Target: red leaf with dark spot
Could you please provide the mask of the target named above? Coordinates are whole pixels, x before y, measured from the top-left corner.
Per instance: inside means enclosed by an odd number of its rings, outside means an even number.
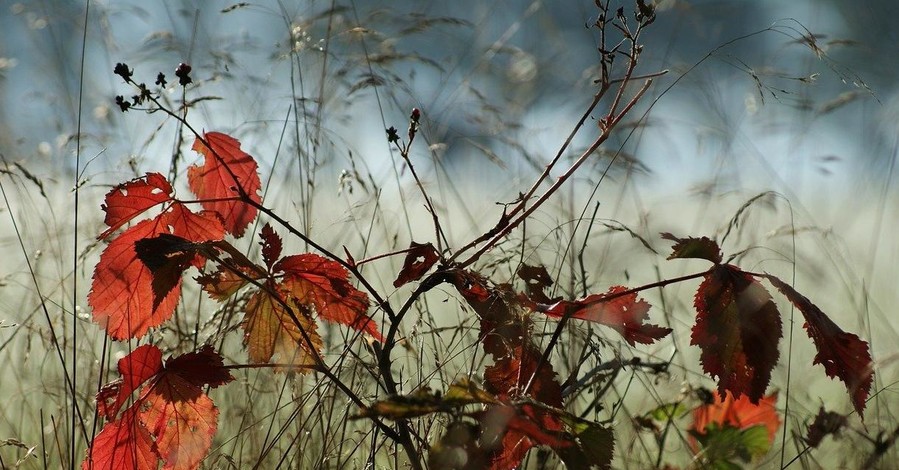
[[[196,243],[174,235],[164,233],[155,237],[142,239],[135,242],[135,252],[137,256],[150,271],[152,275],[153,304],[154,310],[175,286],[180,284],[183,272],[193,264],[199,264],[196,259],[205,260],[201,255],[212,249],[207,245]]]
[[[223,220],[225,229],[236,237],[241,237],[247,227],[256,217],[258,210],[240,199],[239,187],[249,199],[257,203],[262,202],[258,193],[261,184],[257,169],[257,164],[251,156],[241,150],[239,141],[225,134],[216,132],[204,133],[204,140],[208,143],[209,148],[198,137],[193,146],[194,150],[204,155],[204,166],[195,165],[188,167],[188,182],[191,189],[203,201],[202,206],[207,210],[217,212]]]
[[[611,327],[621,334],[632,347],[636,343],[651,344],[669,334],[672,329],[643,322],[648,318],[649,304],[643,300],[638,298],[636,293],[620,295],[628,289],[621,286],[613,286],[606,294],[594,294],[575,301],[561,301],[549,306],[537,304],[537,310],[556,318],[561,318],[567,315],[571,317],[598,323]]]
[[[668,256],[668,260],[679,258],[691,258],[704,259],[710,261],[715,264],[720,264],[722,260],[722,256],[721,251],[717,243],[707,237],[695,238],[691,237],[685,238],[679,238],[669,233],[665,232],[661,234],[662,238],[676,242],[672,249],[672,254]]]
[[[209,450],[217,427],[218,411],[202,388],[207,385],[217,386],[233,380],[218,354],[209,346],[205,346],[199,351],[182,355],[167,361],[164,367],[161,361],[161,351],[153,345],[143,345],[118,362],[122,378],[104,387],[98,395],[98,407],[108,422],[92,443],[82,468],[105,469],[121,468],[156,469],[160,460],[164,463],[163,469],[197,469]],[[118,410],[138,388],[142,389],[131,406],[116,417]]]
[[[153,287],[153,276],[151,270],[139,260],[135,248],[135,243],[139,240],[155,237],[167,233],[167,227],[156,219],[143,221],[126,230],[111,242],[103,252],[95,269],[91,290],[88,297],[88,301],[92,308],[93,319],[107,330],[110,337],[117,340],[140,337],[153,327],[160,325],[172,315],[180,295],[181,279],[179,278],[163,298],[156,300]]]
[[[392,285],[397,288],[409,282],[419,280],[439,259],[439,255],[432,243],[420,244],[413,241],[409,250],[406,255],[403,266],[397,278]]]
[[[744,394],[755,404],[761,399],[769,383],[772,371],[779,357],[778,342],[782,335],[782,326],[779,312],[766,289],[749,275],[730,265],[718,265],[707,273],[696,294],[694,304],[698,313],[690,344],[699,346],[702,350],[701,361],[704,370],[710,375],[718,378],[718,393],[724,396],[728,390],[737,398]]]
[[[804,327],[816,346],[817,352],[813,364],[823,364],[828,377],[837,377],[845,383],[856,411],[862,416],[873,381],[873,362],[867,342],[860,339],[857,335],[845,332],[808,299],[797,292],[792,287],[775,276],[769,275],[765,277],[797,307],[806,319]]]

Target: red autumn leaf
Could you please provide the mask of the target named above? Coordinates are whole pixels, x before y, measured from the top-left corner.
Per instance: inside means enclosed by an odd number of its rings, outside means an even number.
[[[845,383],[856,411],[862,416],[873,381],[873,362],[867,342],[860,339],[857,335],[845,332],[808,299],[797,292],[791,286],[774,276],[770,275],[765,277],[800,310],[806,320],[804,327],[816,346],[817,352],[813,364],[823,364],[828,377],[837,377]]]
[[[479,416],[482,432],[480,440],[485,446],[494,450],[488,457],[490,470],[510,470],[518,468],[528,451],[534,447],[543,445],[558,449],[572,446],[574,442],[562,433],[562,423],[558,418],[545,410],[525,404],[520,406],[500,405],[491,406]]]
[[[419,280],[439,259],[439,255],[432,243],[420,244],[413,241],[406,255],[403,266],[397,278],[393,283],[394,287],[398,288],[409,282]]]
[[[214,132],[204,133],[204,139],[197,139],[192,148],[205,156],[203,166],[193,165],[188,168],[188,182],[191,189],[202,201],[204,209],[216,212],[221,216],[227,231],[237,237],[241,237],[247,227],[256,217],[258,210],[240,199],[238,188],[242,189],[245,196],[257,203],[261,202],[258,192],[261,186],[260,179],[257,170],[257,164],[251,156],[241,150],[239,141],[225,134]],[[203,140],[208,143],[209,147],[204,144]]]
[[[282,303],[265,290],[257,291],[248,301],[243,326],[245,333],[244,341],[247,346],[248,354],[251,361],[266,363],[275,362],[300,368],[300,372],[309,371],[308,367],[318,364],[315,358],[321,355],[322,341],[317,332],[317,325],[308,312],[303,310],[300,305],[288,301],[290,293],[269,283],[267,287],[282,297],[279,299],[290,305],[295,305],[292,309],[294,314],[293,319]]]
[[[284,273],[280,285],[299,303],[314,308],[315,313],[324,320],[341,323],[369,334],[379,341],[384,341],[373,320],[366,315],[369,304],[368,296],[351,285],[348,279],[350,274],[338,263],[314,254],[306,254],[286,256],[275,264],[272,271]]]
[[[153,345],[142,345],[134,350],[128,355],[120,359],[117,363],[121,378],[106,385],[101,389],[97,396],[98,409],[101,416],[108,420],[113,420],[128,397],[144,383],[159,372],[162,368],[162,352]]]
[[[234,380],[223,365],[221,357],[208,345],[197,351],[168,360],[164,367],[161,361],[161,351],[153,345],[143,345],[118,362],[122,378],[104,387],[98,395],[98,406],[108,422],[92,444],[82,467],[95,469],[134,468],[157,469],[159,459],[164,463],[163,469],[196,469],[209,450],[217,427],[218,411],[202,390],[205,385],[214,387]],[[132,405],[116,418],[117,411],[139,386],[141,390]]]
[[[166,224],[172,227],[172,233],[185,239],[195,242],[200,242],[220,240],[224,237],[225,229],[221,220],[217,213],[205,210],[198,213],[193,212],[182,203],[176,203],[171,206],[171,208],[159,216],[160,220]]]
[[[107,330],[110,337],[117,340],[140,337],[153,327],[160,325],[172,315],[180,295],[181,281],[180,277],[163,298],[156,300],[152,285],[153,275],[149,268],[139,260],[135,248],[136,241],[167,233],[167,227],[156,219],[143,221],[126,230],[110,243],[101,255],[93,276],[92,288],[87,299],[92,308],[93,319]]]
[[[744,394],[749,396],[750,401],[756,403],[762,398],[770,380],[771,373],[779,357],[778,344],[782,331],[780,315],[767,290],[751,276],[730,265],[718,265],[707,273],[696,294],[694,304],[698,313],[696,323],[692,331],[691,344],[701,347],[701,362],[705,371],[710,375],[719,379],[718,391],[722,396],[729,390],[737,398]]]
[[[822,405],[812,424],[809,426],[807,435],[804,439],[807,444],[811,447],[817,447],[827,435],[833,434],[836,437],[842,429],[848,425],[848,420],[846,416],[835,412],[826,411]]]
[[[280,258],[282,249],[282,241],[280,237],[267,222],[261,230],[260,234],[262,250],[262,256],[267,268],[271,269],[275,262]]]
[[[104,222],[110,227],[99,236],[100,240],[105,238],[130,220],[155,206],[172,200],[173,188],[164,176],[158,173],[148,173],[144,176],[116,186],[105,195],[105,203],[100,206],[106,213]]]
[[[773,443],[778,429],[781,423],[781,419],[776,410],[777,392],[770,394],[760,399],[756,405],[745,395],[738,398],[726,391],[724,400],[718,392],[713,392],[713,403],[698,406],[693,412],[693,423],[689,429],[703,435],[710,424],[718,425],[718,427],[729,426],[739,429],[746,429],[758,425],[764,425],[767,431],[769,443]]]
[[[561,318],[567,315],[571,317],[598,323],[611,327],[621,334],[632,347],[636,343],[651,344],[669,334],[672,329],[643,322],[648,318],[649,304],[643,300],[638,298],[636,293],[620,295],[628,289],[621,286],[613,286],[606,294],[594,294],[575,301],[560,301],[550,306],[537,304],[537,310],[542,312],[551,317]]]
[[[152,437],[146,427],[137,419],[135,409],[123,415],[120,420],[107,423],[94,439],[86,457],[81,466],[82,470],[115,470],[119,469],[140,470],[156,470],[158,466],[158,457],[155,451]]]
[[[661,234],[662,238],[676,242],[672,249],[672,254],[668,256],[668,260],[679,258],[695,258],[708,260],[715,264],[720,264],[722,260],[722,256],[721,251],[717,243],[707,237],[695,238],[691,237],[685,238],[679,238],[669,233],[665,232]]]

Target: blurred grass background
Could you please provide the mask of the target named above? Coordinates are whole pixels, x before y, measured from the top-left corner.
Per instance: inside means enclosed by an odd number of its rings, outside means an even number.
[[[111,186],[151,170],[170,175],[184,195],[184,169],[195,160],[189,134],[161,114],[120,113],[112,97],[134,93],[111,72],[116,62],[128,63],[139,81],[152,82],[161,70],[171,79],[163,96],[173,104],[182,99],[180,87],[170,85],[178,62],[191,63],[195,82],[185,98],[197,101],[187,116],[195,128],[231,133],[260,163],[266,203],[332,250],[346,245],[357,259],[433,239],[430,219],[408,170],[386,143],[384,128],[395,125],[403,134],[411,107],[422,109],[424,126],[412,154],[455,248],[493,226],[503,210],[543,169],[591,98],[597,60],[593,2],[510,1],[494,2],[144,2],[25,1],[0,3],[0,177],[5,201],[0,210],[0,360],[7,365],[0,379],[0,436],[2,467],[55,468],[79,462],[94,427],[93,396],[99,385],[119,376],[109,364],[139,343],[108,343],[84,304],[94,263],[103,249],[101,199]],[[616,284],[634,286],[703,269],[701,262],[664,260],[668,246],[657,233],[720,237],[739,208],[758,194],[723,247],[745,269],[770,272],[793,282],[842,327],[870,341],[878,373],[864,428],[803,456],[802,468],[858,466],[874,448],[866,439],[895,429],[897,331],[890,306],[896,302],[894,225],[897,203],[892,181],[897,142],[895,6],[885,1],[850,7],[846,1],[747,2],[657,1],[659,19],[646,34],[642,74],[667,69],[638,109],[576,180],[479,265],[496,282],[511,281],[518,261],[545,265],[558,282],[556,294],[572,298]],[[402,466],[402,457],[364,422],[346,420],[356,409],[329,384],[251,369],[238,372],[238,382],[211,393],[222,414],[208,468],[360,468],[373,458],[384,467]],[[689,343],[694,282],[647,294],[653,321],[674,327],[672,339],[634,350],[599,330],[572,325],[571,342],[556,357],[562,376],[586,343],[598,351],[591,365],[619,356],[674,361],[668,376],[623,372],[592,419],[613,419],[619,439],[615,468],[644,468],[657,460],[652,437],[635,431],[630,418],[676,398],[684,386],[710,386]],[[437,288],[426,296],[402,330],[408,347],[398,362],[404,392],[423,386],[442,389],[455,378],[480,371],[476,320],[450,290]],[[785,454],[787,462],[804,448],[799,438],[820,404],[845,413],[851,409],[842,384],[826,378],[798,319],[788,345],[790,307],[778,300],[786,325],[780,361],[771,383],[790,404]],[[175,354],[209,341],[222,348],[229,363],[247,362],[240,346],[239,305],[215,305],[189,289],[172,323],[147,337]],[[366,344],[342,327],[325,326],[330,361],[364,397],[375,399]],[[402,259],[390,259],[370,265],[364,273],[393,298],[402,299],[408,288],[391,288]],[[665,461],[683,464],[691,458],[682,436],[666,443]],[[416,429],[425,437],[439,436],[439,421],[421,420]],[[77,410],[73,411],[63,372],[75,378]],[[765,465],[780,466],[780,438]],[[589,128],[568,156],[590,143]],[[288,239],[284,251],[305,249],[298,241]],[[792,366],[789,397],[785,394],[788,361]],[[255,256],[255,239],[240,241]],[[719,49],[730,39],[761,32]],[[899,458],[891,448],[881,463]]]

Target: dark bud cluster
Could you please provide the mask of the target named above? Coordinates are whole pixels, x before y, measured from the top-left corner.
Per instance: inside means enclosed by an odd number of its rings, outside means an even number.
[[[390,128],[386,129],[388,141],[390,144],[399,142],[400,138],[399,138],[397,129],[395,127],[391,126]]]
[[[155,84],[161,86],[161,87],[165,87],[167,83],[165,77],[165,75],[161,72],[159,72],[156,79]]]
[[[122,77],[125,81],[130,83],[133,72],[125,63],[117,63],[114,69],[114,73]]]
[[[190,75],[192,68],[189,64],[184,63],[180,63],[176,69],[175,74],[179,79],[179,83],[182,87],[192,83],[192,79]]]

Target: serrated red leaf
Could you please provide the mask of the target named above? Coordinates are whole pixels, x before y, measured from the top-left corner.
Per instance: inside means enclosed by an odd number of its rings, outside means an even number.
[[[560,301],[550,306],[537,304],[537,310],[555,318],[561,318],[567,315],[571,317],[598,323],[613,328],[633,347],[636,343],[651,344],[669,334],[672,329],[651,324],[644,323],[648,316],[650,305],[643,300],[638,298],[636,293],[620,295],[628,289],[621,286],[612,286],[606,294],[594,294],[575,301]]]
[[[225,231],[222,221],[217,213],[205,210],[198,213],[193,212],[181,203],[176,203],[167,211],[159,216],[160,220],[171,228],[173,234],[194,242],[202,242],[220,240],[224,237]]]
[[[155,383],[146,387],[146,392],[141,402],[140,420],[155,438],[155,445],[160,458],[164,463],[163,470],[196,469],[211,448],[212,440],[217,428],[218,411],[209,397],[203,393],[201,388],[190,383],[186,378],[174,373],[165,373]]]
[[[562,435],[562,423],[557,417],[532,405],[524,404],[519,406],[499,405],[489,407],[481,416],[480,420],[482,431],[481,441],[489,447],[497,449],[489,455],[489,469],[494,470],[511,470],[517,468],[530,449],[542,445],[558,449],[569,447],[575,444],[570,437]]]
[[[155,206],[172,200],[173,188],[164,176],[158,173],[147,173],[146,175],[116,186],[106,194],[104,203],[100,206],[106,213],[104,221],[109,227],[98,238],[103,239],[137,216]]]
[[[209,346],[205,346],[199,351],[178,356],[162,365],[160,349],[151,345],[143,345],[118,362],[122,378],[104,387],[98,395],[98,406],[103,416],[109,421],[91,445],[83,467],[97,469],[140,468],[157,469],[159,460],[163,461],[165,469],[196,469],[209,450],[217,425],[218,412],[212,402],[203,392],[202,387],[220,385],[234,379],[223,365],[221,357]],[[116,418],[117,410],[138,388],[142,389],[133,404]]]
[[[722,260],[722,254],[720,248],[716,242],[707,237],[695,238],[694,237],[680,238],[664,231],[661,235],[663,239],[676,242],[672,249],[672,254],[666,259],[689,258],[705,259],[715,264],[720,264]]]
[[[282,239],[272,228],[267,222],[261,230],[260,235],[261,240],[260,243],[262,247],[262,256],[267,268],[271,269],[275,262],[280,258],[282,250]]]
[[[274,271],[284,273],[280,284],[297,302],[314,308],[316,314],[325,320],[345,324],[357,330],[366,332],[379,341],[385,341],[374,321],[366,315],[369,305],[368,296],[351,285],[349,281],[349,273],[338,263],[314,254],[306,254],[287,256],[278,261],[273,268]]]
[[[135,248],[135,243],[139,240],[168,233],[168,228],[157,219],[143,221],[131,227],[114,239],[102,253],[94,272],[92,286],[88,298],[92,311],[94,321],[105,328],[110,337],[117,340],[140,337],[153,327],[160,325],[172,315],[180,295],[181,279],[177,280],[175,284],[163,298],[155,301],[153,286],[153,276],[149,268],[139,260]]]
[[[104,386],[97,395],[97,402],[99,414],[108,420],[113,420],[123,405],[131,395],[135,391],[148,380],[162,370],[162,355],[159,349],[151,345],[142,345],[134,350],[128,355],[120,359],[117,363],[121,378]]]
[[[744,394],[748,396],[751,402],[756,403],[762,398],[770,380],[771,373],[779,357],[778,344],[782,331],[780,315],[767,290],[751,276],[730,265],[719,265],[710,270],[699,287],[693,302],[698,313],[690,344],[699,346],[702,351],[700,360],[706,373],[718,379],[718,392],[724,396],[728,390],[737,398]]]
[[[299,372],[310,371],[309,367],[317,364],[315,357],[321,354],[322,344],[315,321],[311,317],[308,311],[304,311],[298,303],[293,309],[296,322],[289,314],[286,308],[266,290],[259,290],[248,300],[243,326],[245,333],[244,341],[251,361],[266,363],[271,361],[297,367]],[[288,301],[290,293],[279,287],[269,284],[268,289],[280,295],[282,300],[291,305]]]
[[[420,279],[439,259],[439,255],[432,243],[420,244],[413,241],[406,255],[403,266],[397,278],[393,283],[394,287],[398,288],[405,284]]]
[[[147,429],[136,417],[136,413],[131,412],[126,414],[118,421],[108,422],[94,439],[81,466],[82,470],[117,470],[121,469],[138,470],[157,470],[159,458],[155,451],[155,447],[152,437]]]
[[[800,294],[788,284],[773,275],[765,276],[803,315],[806,321],[804,327],[816,346],[817,352],[813,364],[823,364],[826,373],[830,378],[837,377],[844,382],[851,397],[855,410],[862,416],[873,381],[873,362],[867,342],[860,339],[857,335],[845,332],[807,298]]]
[[[208,145],[198,138],[192,148],[204,156],[204,166],[193,165],[188,168],[188,182],[191,189],[202,201],[204,209],[216,212],[221,216],[225,229],[236,237],[241,237],[247,227],[256,217],[258,210],[254,207],[239,199],[240,194],[237,188],[242,188],[246,197],[257,203],[262,202],[258,192],[261,187],[257,164],[251,156],[241,150],[239,141],[225,134],[216,132],[204,133],[204,139]]]
[[[180,283],[183,272],[193,264],[198,264],[206,260],[199,255],[209,248],[174,235],[164,233],[155,237],[136,240],[134,248],[137,256],[151,272],[152,278],[151,286],[153,291],[153,308],[155,309],[174,287]]]

